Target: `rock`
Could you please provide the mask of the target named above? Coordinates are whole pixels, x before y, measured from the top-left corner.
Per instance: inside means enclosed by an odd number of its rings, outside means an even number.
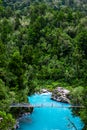
[[[48,93],[48,90],[46,89],[41,89],[41,91],[39,92],[44,93]]]
[[[57,87],[52,93],[51,99],[55,100],[59,102],[68,103],[70,103],[69,94],[70,96],[70,91],[61,87]]]
[[[0,116],[0,123],[3,119],[2,116],[1,118]]]
[[[46,89],[41,89],[40,92],[41,95],[51,95],[52,93]]]
[[[19,126],[19,121],[17,120],[15,125],[14,128],[16,130],[17,128],[21,128]]]

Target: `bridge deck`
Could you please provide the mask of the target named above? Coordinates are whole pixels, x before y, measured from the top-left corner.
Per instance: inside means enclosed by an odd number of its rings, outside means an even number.
[[[39,108],[47,107],[51,108],[49,107],[62,108],[84,108],[84,106],[70,106],[72,105],[68,106],[62,105],[61,106],[53,104],[39,104],[33,105],[26,103],[27,104],[17,103],[19,104],[14,104],[10,105],[11,109],[13,107],[19,107],[32,108],[30,107]]]

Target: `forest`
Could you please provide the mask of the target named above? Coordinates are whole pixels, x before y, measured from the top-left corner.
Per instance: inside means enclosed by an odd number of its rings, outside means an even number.
[[[0,3],[0,130],[7,130],[11,129],[12,130],[15,123],[14,113],[11,113],[9,105],[13,103],[27,102],[27,96],[32,94],[44,87],[51,91],[58,86],[62,86],[71,90],[72,100],[72,104],[76,105],[80,105],[84,106],[84,109],[78,109],[80,110],[74,109],[72,110],[74,114],[80,116],[81,120],[84,122],[84,126],[83,130],[87,130],[87,70],[87,0],[59,0],[61,1],[49,0],[2,0]]]

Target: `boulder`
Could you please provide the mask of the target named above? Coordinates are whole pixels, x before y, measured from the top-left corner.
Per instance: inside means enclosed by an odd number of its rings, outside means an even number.
[[[52,93],[51,99],[55,100],[56,101],[66,103],[70,103],[70,98],[69,100],[70,92],[70,91],[61,87],[58,87],[55,89],[54,90]]]
[[[42,89],[41,88],[40,93],[48,93],[48,90],[46,89]]]

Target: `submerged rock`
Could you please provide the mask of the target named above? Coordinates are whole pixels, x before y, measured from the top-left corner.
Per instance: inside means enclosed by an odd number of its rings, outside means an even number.
[[[70,103],[70,97],[69,99],[70,93],[70,91],[61,87],[57,87],[52,93],[51,99],[55,100],[56,101],[66,103]]]

